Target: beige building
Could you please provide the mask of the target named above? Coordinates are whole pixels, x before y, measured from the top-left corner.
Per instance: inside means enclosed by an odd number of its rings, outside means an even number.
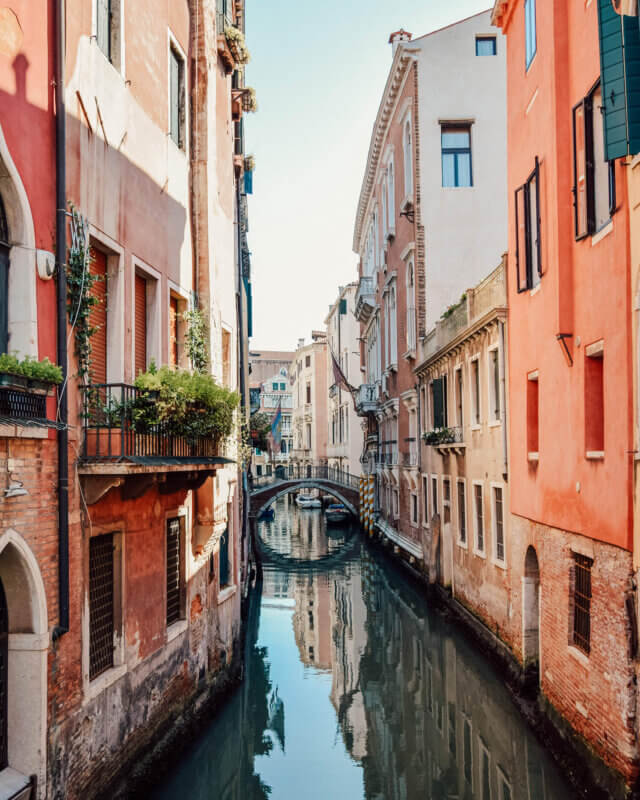
[[[362,422],[356,413],[352,395],[344,388],[336,385],[331,354],[335,356],[346,379],[349,383],[356,386],[360,386],[360,349],[359,345],[360,327],[355,315],[355,302],[357,283],[354,282],[342,287],[325,320],[328,347],[327,360],[327,381],[328,391],[327,410],[328,436],[327,453],[329,466],[354,475],[361,475],[361,459],[363,447],[363,435]]]
[[[295,467],[304,468],[315,466],[325,466],[327,462],[327,340],[326,333],[322,331],[312,331],[310,344],[304,345],[304,339],[299,340],[295,356],[291,363],[290,374],[292,378],[293,412],[293,456],[290,463]]]
[[[269,476],[275,474],[284,477],[288,473],[293,447],[293,434],[292,419],[293,399],[288,371],[287,367],[282,366],[279,371],[270,376],[259,385],[259,404],[256,410],[272,420],[279,405],[282,413],[280,452],[265,451],[255,447],[252,458],[252,472],[255,477]],[[282,474],[278,468],[285,470]]]
[[[494,631],[499,621],[503,626],[509,601],[509,493],[508,489],[505,336],[507,313],[505,260],[486,279],[463,295],[458,305],[452,306],[423,340],[418,368],[420,417],[422,437],[420,465],[421,493],[417,490],[411,493],[411,524],[421,528],[425,563],[429,566],[432,580],[438,580],[451,588],[452,594],[481,617]],[[383,489],[382,499],[388,513],[388,500]],[[421,510],[418,498],[421,494],[423,501]]]

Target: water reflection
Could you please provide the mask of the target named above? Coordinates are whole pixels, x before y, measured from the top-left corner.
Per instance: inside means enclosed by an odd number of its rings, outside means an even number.
[[[261,533],[269,551],[277,554],[276,566],[265,564],[262,600],[251,611],[245,684],[154,797],[235,800],[261,798],[366,798],[370,800],[446,800],[565,800],[572,795],[551,762],[524,725],[506,691],[480,657],[437,616],[430,612],[422,596],[367,548],[348,528],[327,533],[322,513],[279,501],[274,522],[263,523]]]

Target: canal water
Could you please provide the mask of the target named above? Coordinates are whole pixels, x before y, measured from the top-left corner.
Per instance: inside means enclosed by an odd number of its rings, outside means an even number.
[[[152,796],[157,800],[359,800],[446,800],[566,800],[573,795],[548,756],[525,725],[501,682],[477,652],[429,607],[418,589],[368,547],[356,526],[326,526],[321,509],[299,509],[287,497],[277,502],[274,521],[259,523],[264,562],[262,597],[254,603],[250,617],[245,682],[188,754]]]

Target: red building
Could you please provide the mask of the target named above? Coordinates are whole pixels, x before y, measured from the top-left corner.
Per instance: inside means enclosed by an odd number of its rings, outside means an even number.
[[[634,651],[636,597],[632,565],[632,352],[628,206],[625,165],[611,150],[614,138],[609,115],[624,114],[624,86],[617,96],[603,89],[599,51],[599,26],[622,53],[621,20],[608,0],[583,4],[542,0],[498,0],[492,15],[507,37],[508,81],[509,293],[510,324],[509,357],[511,536],[513,580],[512,615],[521,632],[513,648],[526,667],[537,668],[543,699],[627,782],[636,776],[638,764]],[[624,47],[638,47],[630,35]]]

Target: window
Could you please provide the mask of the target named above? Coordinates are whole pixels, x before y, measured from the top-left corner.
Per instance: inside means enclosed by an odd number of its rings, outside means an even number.
[[[223,386],[229,388],[231,385],[231,332],[228,330],[223,328],[221,332],[222,358],[222,378]]]
[[[145,372],[147,367],[147,281],[140,274],[135,274],[134,309],[134,373],[136,377],[141,372]]]
[[[501,409],[500,402],[501,398],[500,385],[500,374],[499,351],[497,347],[489,351],[489,407],[490,421],[499,423],[501,415]]]
[[[388,190],[388,214],[389,234],[395,234],[395,189],[394,166],[393,160],[391,160],[388,167],[388,174],[387,178]]]
[[[447,427],[447,381],[446,376],[442,376],[433,380],[431,384],[432,416],[433,429],[436,430]]]
[[[273,383],[272,384],[272,391],[278,391],[279,382],[275,382]]]
[[[311,402],[311,384],[307,382],[306,387],[306,404],[310,404]]]
[[[392,493],[393,501],[393,514],[395,518],[399,518],[399,493],[398,489],[393,489],[393,495]]]
[[[411,495],[411,520],[412,524],[417,525],[418,523],[418,499],[417,494],[413,493]]]
[[[536,35],[536,0],[525,0],[525,44],[526,68],[528,69],[536,53],[537,48]]]
[[[458,426],[462,428],[464,424],[463,413],[463,381],[462,368],[458,367],[455,374],[456,378],[456,394],[457,416],[456,421]]]
[[[539,389],[538,372],[528,374],[527,387],[527,451],[530,457],[535,454],[536,458],[539,451]]]
[[[423,504],[424,522],[427,525],[429,520],[428,505],[428,478],[424,476],[422,478]]]
[[[542,274],[540,235],[540,176],[539,163],[536,156],[534,169],[524,184],[515,190],[516,252],[517,291],[521,292],[535,288],[540,282]]]
[[[495,56],[497,53],[497,40],[495,36],[477,36],[475,42],[475,48],[476,56]]]
[[[405,198],[412,198],[413,192],[413,157],[411,120],[407,119],[404,127],[403,146],[404,168],[404,188]]]
[[[280,391],[285,391],[286,389],[286,384],[284,383],[280,383]]]
[[[474,484],[475,525],[476,543],[476,551],[483,554],[485,550],[484,535],[483,491],[483,489],[481,484]]]
[[[184,596],[185,581],[184,576],[183,517],[176,517],[167,520],[166,537],[166,622],[168,626],[183,618]]]
[[[472,176],[471,148],[470,139],[470,126],[463,126],[443,125],[441,133],[442,153],[442,187],[469,187],[473,185]]]
[[[90,383],[95,384],[103,384],[107,382],[107,297],[108,293],[107,270],[107,257],[105,253],[92,247],[91,252],[90,272],[96,279],[91,288],[91,294],[97,301],[89,310],[89,324],[94,330],[91,340],[92,347],[90,373]]]
[[[573,594],[574,616],[573,644],[588,654],[590,650],[590,607],[592,594],[591,581],[591,573],[593,560],[580,554],[574,553],[574,569]]]
[[[501,487],[493,487],[493,503],[494,507],[493,512],[495,543],[495,559],[500,562],[505,562],[504,522],[503,505],[503,491]]]
[[[616,208],[615,161],[605,161],[604,123],[601,88],[599,84],[573,108],[574,210],[575,238],[578,240],[596,232],[606,225]]]
[[[172,294],[169,301],[169,364],[174,367],[180,365],[180,348],[179,344],[181,339],[181,299]]]
[[[451,487],[450,478],[443,478],[443,522],[446,524],[451,522]]]
[[[456,711],[455,704],[449,701],[448,706],[448,743],[449,751],[455,761],[456,755]]]
[[[100,49],[113,66],[120,71],[121,65],[121,17],[120,0],[96,0],[96,40]]]
[[[603,344],[600,342],[585,348],[585,380],[584,391],[585,413],[585,447],[587,455],[601,455],[604,451],[604,373]]]
[[[311,365],[311,356],[309,355],[308,354],[305,358],[305,368],[309,368]]]
[[[114,618],[115,612],[114,593],[114,534],[106,534],[92,537],[89,543],[89,679],[92,680],[106,670],[114,666],[114,639],[115,629]]]
[[[185,149],[185,122],[186,118],[185,105],[185,67],[184,60],[175,47],[171,46],[169,57],[169,79],[170,83],[169,92],[170,114],[169,122],[170,126],[169,131],[171,138],[180,149]]]
[[[512,794],[511,785],[508,779],[499,768],[498,773],[499,796],[498,800],[512,800]]]
[[[224,532],[221,537],[219,551],[219,585],[220,591],[231,584],[230,542],[230,532],[228,524]]]
[[[458,513],[459,535],[459,540],[460,544],[466,545],[467,540],[466,519],[466,497],[465,484],[463,480],[458,480],[457,488],[458,492]]]
[[[432,476],[432,514],[437,516],[438,512],[438,481],[437,476]]]
[[[408,352],[415,351],[416,345],[416,320],[415,297],[415,286],[414,265],[411,259],[407,266],[407,276],[406,280],[407,288],[406,328],[406,343]]]
[[[465,718],[463,728],[463,765],[464,777],[467,784],[472,785],[473,763],[471,725],[470,721]]]
[[[472,424],[479,427],[481,418],[480,407],[480,375],[479,370],[480,362],[478,356],[471,361],[471,376],[472,408]]]
[[[310,423],[307,423],[305,427],[306,437],[306,449],[311,449],[312,432]]]
[[[481,777],[482,792],[481,796],[481,800],[491,800],[491,787],[490,764],[490,760],[489,753],[485,746],[481,743],[482,772]]]

